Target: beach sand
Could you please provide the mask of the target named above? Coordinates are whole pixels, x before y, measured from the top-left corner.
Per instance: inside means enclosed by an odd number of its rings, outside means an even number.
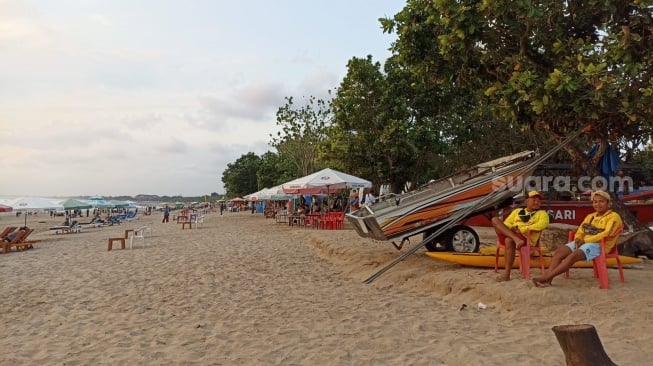
[[[28,225],[36,229],[30,238],[43,240],[30,250],[0,255],[0,365],[456,365],[564,365],[564,355],[551,329],[554,325],[594,324],[608,356],[619,365],[645,365],[653,358],[650,337],[653,332],[653,295],[650,290],[653,268],[650,261],[626,270],[626,284],[620,284],[616,270],[610,270],[611,290],[600,290],[591,270],[573,269],[569,279],[557,278],[551,288],[536,288],[514,271],[512,282],[496,283],[493,269],[466,268],[430,259],[421,249],[368,285],[361,282],[410,247],[397,251],[391,244],[362,239],[352,230],[318,230],[290,227],[250,213],[210,213],[199,229],[185,230],[175,223],[162,224],[160,213],[117,226],[86,229],[78,234],[56,234],[46,228],[64,220],[40,215],[28,217]],[[107,238],[123,236],[123,231],[148,224],[155,232],[146,238],[144,249],[138,241],[133,249],[107,251]],[[23,223],[23,219],[7,214],[0,215],[0,227]],[[483,241],[493,242],[492,232],[482,232]],[[478,309],[479,301],[487,305],[487,309]]]

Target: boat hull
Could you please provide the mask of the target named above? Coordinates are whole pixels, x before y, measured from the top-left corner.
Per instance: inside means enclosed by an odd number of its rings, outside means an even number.
[[[458,174],[438,180],[421,189],[390,198],[370,206],[365,206],[346,217],[360,236],[381,240],[392,240],[403,239],[446,224],[455,218],[460,221],[459,213],[473,207],[472,215],[509,204],[513,196],[520,192],[524,177],[532,173],[535,167],[529,162],[532,157],[532,152],[524,152],[501,160],[503,165],[496,169],[488,163],[480,164],[473,168],[473,174],[468,170]]]
[[[465,266],[477,267],[494,268],[495,264],[495,256],[479,253],[464,253],[442,252],[428,252],[425,254],[434,259],[451,263],[459,264]],[[619,256],[623,266],[626,265],[641,263],[642,259],[625,256]],[[576,262],[572,267],[579,268],[593,268],[593,261],[587,262]],[[531,257],[530,263],[532,268],[536,268],[540,267],[539,257]],[[551,260],[550,256],[544,256],[544,265],[547,269]],[[607,258],[608,266],[616,266],[616,260],[612,258]],[[505,267],[505,258],[499,255],[499,267]],[[519,268],[519,259],[517,255],[513,264],[513,268]]]

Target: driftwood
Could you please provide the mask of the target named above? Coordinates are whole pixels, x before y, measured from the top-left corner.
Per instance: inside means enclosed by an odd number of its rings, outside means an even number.
[[[594,326],[587,324],[581,324],[579,325],[570,325],[554,326],[552,329],[564,353],[567,366],[617,366],[605,352],[596,330]]]

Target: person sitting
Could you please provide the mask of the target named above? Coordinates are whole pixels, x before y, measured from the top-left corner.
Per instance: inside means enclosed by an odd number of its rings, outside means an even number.
[[[296,214],[300,216],[302,216],[306,214],[306,208],[305,204],[301,203],[300,203],[297,209]]]
[[[544,197],[538,191],[530,191],[526,200],[526,208],[515,208],[503,222],[497,217],[492,218],[492,224],[497,235],[498,241],[502,242],[505,246],[504,260],[505,264],[504,271],[501,275],[496,278],[497,282],[509,281],[516,251],[526,244],[526,239],[525,235],[530,231],[538,231],[535,233],[531,234],[531,243],[536,243],[539,238],[540,232],[546,228],[549,224],[549,217],[547,212],[540,209],[541,201]]]
[[[22,227],[10,233],[6,236],[3,239],[3,241],[11,243],[18,235],[18,234],[27,230],[29,228],[25,227]]]
[[[622,227],[623,223],[619,214],[611,210],[611,195],[607,192],[602,190],[598,190],[592,193],[591,199],[594,212],[586,216],[574,235],[574,240],[558,248],[554,253],[549,267],[541,277],[536,277],[531,279],[536,287],[546,287],[551,286],[553,278],[569,270],[576,262],[584,260],[588,262],[600,255],[601,251],[600,241],[604,238],[611,237],[618,230]],[[617,237],[613,237],[606,240],[604,249],[608,252],[616,245]]]
[[[349,203],[349,207],[351,212],[358,210],[360,208],[359,205],[359,199],[358,195],[355,195],[351,197]]]

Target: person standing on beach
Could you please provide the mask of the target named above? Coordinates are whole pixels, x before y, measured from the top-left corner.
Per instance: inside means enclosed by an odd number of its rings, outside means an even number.
[[[499,282],[509,281],[516,251],[526,244],[526,235],[529,230],[538,232],[531,234],[531,243],[536,243],[541,233],[549,224],[549,217],[547,212],[540,209],[541,201],[544,197],[538,191],[530,191],[526,200],[526,208],[518,208],[512,211],[510,215],[503,222],[497,217],[492,218],[492,224],[496,232],[498,241],[502,242],[505,246],[504,260],[505,264],[504,272],[495,279]]]
[[[162,223],[166,223],[169,222],[169,218],[170,212],[169,207],[166,205],[163,212],[163,218]]]
[[[623,224],[622,220],[618,213],[611,210],[611,197],[609,193],[603,190],[599,190],[592,193],[592,205],[595,211],[587,216],[578,228],[574,236],[574,240],[558,248],[554,253],[549,266],[543,276],[533,278],[532,281],[536,287],[546,287],[551,286],[553,278],[560,274],[564,273],[572,267],[574,263],[583,260],[588,262],[600,255],[601,251],[600,243],[603,238],[607,238],[605,244],[605,251],[609,253],[616,243],[618,238],[613,236],[615,232],[621,228]]]

